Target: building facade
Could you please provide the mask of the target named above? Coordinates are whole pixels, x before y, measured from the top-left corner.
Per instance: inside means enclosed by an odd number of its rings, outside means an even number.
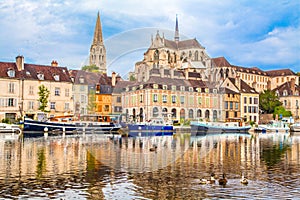
[[[52,61],[51,66],[30,64],[24,63],[24,56],[16,56],[16,63],[10,62],[0,62],[1,74],[0,83],[4,89],[0,96],[1,110],[1,118],[9,118],[13,121],[22,116],[27,116],[35,119],[40,112],[39,109],[40,104],[38,100],[39,98],[39,86],[44,85],[50,92],[48,100],[48,104],[46,110],[48,110],[50,116],[69,114],[72,114],[73,110],[72,89],[72,82],[68,71],[66,67],[59,67],[57,61]]]

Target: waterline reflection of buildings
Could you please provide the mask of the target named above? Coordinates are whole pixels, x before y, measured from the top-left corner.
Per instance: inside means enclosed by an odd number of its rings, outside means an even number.
[[[173,187],[183,186],[187,184],[194,184],[194,180],[200,177],[208,177],[212,171],[218,175],[225,172],[230,179],[240,179],[240,172],[245,172],[250,181],[274,182],[280,185],[286,185],[297,188],[295,177],[290,178],[291,174],[299,174],[300,162],[300,136],[290,136],[286,134],[247,135],[237,134],[221,134],[202,137],[190,137],[186,135],[170,137],[135,138],[126,138],[91,135],[76,137],[49,137],[46,141],[43,137],[39,139],[9,140],[0,140],[0,185],[3,193],[13,193],[17,196],[24,194],[32,189],[39,189],[45,193],[43,187],[63,192],[70,188],[76,191],[81,187],[83,194],[92,197],[102,197],[106,195],[98,192],[104,188],[108,192],[114,192],[108,189],[124,182],[143,188],[155,188],[156,183],[150,180],[146,181],[145,177],[152,178],[159,177],[166,181],[166,186]],[[158,147],[156,152],[148,151],[154,143]],[[289,173],[289,182],[283,181]],[[145,191],[140,191],[143,197]],[[98,191],[97,196],[94,191]]]

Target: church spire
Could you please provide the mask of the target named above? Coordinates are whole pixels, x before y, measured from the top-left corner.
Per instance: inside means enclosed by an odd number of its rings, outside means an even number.
[[[176,13],[176,20],[175,31],[175,35],[174,39],[177,43],[179,40],[179,33],[178,22],[178,18]]]
[[[100,15],[98,11],[98,13],[96,23],[93,41],[90,50],[89,61],[89,65],[95,65],[99,68],[99,72],[104,73],[106,73],[107,69],[106,68],[106,51],[103,40],[101,23],[100,19]]]
[[[101,24],[99,10],[98,12],[97,19],[95,28],[94,32],[94,36],[93,43],[95,45],[101,43],[99,44],[103,43],[102,31],[102,27]]]

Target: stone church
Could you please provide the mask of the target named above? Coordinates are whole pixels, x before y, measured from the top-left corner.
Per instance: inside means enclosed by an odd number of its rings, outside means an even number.
[[[106,51],[103,40],[102,29],[100,17],[99,11],[98,13],[94,32],[94,36],[93,41],[90,48],[89,63],[89,65],[96,65],[99,69],[100,73],[105,73],[107,72],[106,61]]]

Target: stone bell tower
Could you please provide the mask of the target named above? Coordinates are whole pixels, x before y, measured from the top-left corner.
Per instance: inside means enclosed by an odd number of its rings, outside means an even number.
[[[96,65],[101,73],[107,73],[106,62],[106,50],[103,42],[102,29],[101,23],[100,16],[99,12],[98,12],[96,24],[94,32],[94,36],[92,44],[90,48],[89,63],[89,65]]]

